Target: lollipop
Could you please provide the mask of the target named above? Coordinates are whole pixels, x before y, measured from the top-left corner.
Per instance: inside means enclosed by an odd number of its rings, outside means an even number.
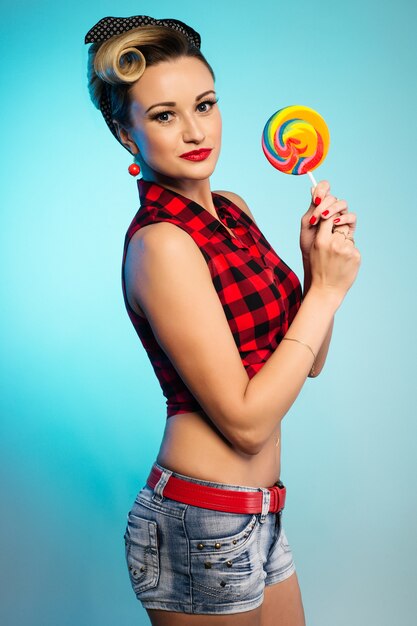
[[[309,107],[298,105],[293,105],[282,108],[272,115],[265,125],[262,137],[262,148],[267,159],[275,168],[284,173],[296,175],[308,174],[314,185],[317,185],[311,171],[318,167],[324,160],[328,151],[330,140],[329,130],[323,118],[315,111]]]

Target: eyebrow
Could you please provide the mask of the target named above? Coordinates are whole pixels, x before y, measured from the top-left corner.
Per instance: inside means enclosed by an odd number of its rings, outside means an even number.
[[[176,106],[176,102],[161,102],[163,103],[158,103],[151,106],[144,112],[147,113],[155,107],[160,106]],[[196,97],[195,101],[199,100],[206,95],[210,93],[214,93],[215,95],[215,90],[209,90],[205,92]]]

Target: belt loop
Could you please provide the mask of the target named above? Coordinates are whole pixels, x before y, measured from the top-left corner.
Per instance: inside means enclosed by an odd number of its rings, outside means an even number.
[[[269,511],[270,505],[271,493],[269,489],[267,488],[260,487],[259,489],[263,492],[262,510],[260,518],[260,523],[264,523],[267,515]]]
[[[154,488],[154,491],[152,495],[152,500],[160,502],[163,500],[163,491],[169,479],[173,472],[171,470],[164,468],[160,477],[157,483]]]

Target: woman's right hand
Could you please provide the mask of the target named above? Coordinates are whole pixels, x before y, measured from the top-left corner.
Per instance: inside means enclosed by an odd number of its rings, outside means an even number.
[[[334,225],[332,219],[327,220],[321,219],[317,227],[317,233],[310,251],[310,261],[312,281],[311,286],[322,290],[334,292],[343,299],[357,277],[362,256],[352,240],[345,237],[342,229],[332,232]]]

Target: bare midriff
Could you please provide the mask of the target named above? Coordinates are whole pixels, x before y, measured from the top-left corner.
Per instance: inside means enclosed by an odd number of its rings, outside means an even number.
[[[198,479],[244,486],[259,487],[271,487],[280,477],[281,434],[281,427],[279,423],[274,432],[258,454],[254,455],[246,454],[234,448],[228,440],[221,434],[204,412],[190,412],[171,416],[167,421],[159,452],[156,459],[159,464],[166,468]]]

